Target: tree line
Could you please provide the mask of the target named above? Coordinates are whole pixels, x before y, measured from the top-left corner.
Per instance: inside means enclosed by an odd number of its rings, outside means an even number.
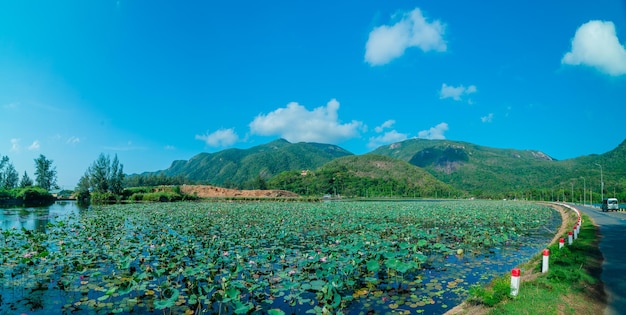
[[[40,155],[38,158],[34,159],[35,165],[35,183],[29,176],[25,170],[21,178],[11,162],[8,156],[0,156],[0,189],[9,190],[16,188],[22,188],[32,186],[40,187],[46,190],[49,190],[58,188],[56,181],[57,177],[56,168],[52,165],[53,161],[48,159],[44,155]]]
[[[111,159],[109,155],[101,153],[97,159],[91,164],[80,179],[76,188],[75,194],[79,203],[106,204],[128,201],[134,202],[138,201],[157,202],[185,200],[193,200],[197,197],[187,195],[182,193],[179,186],[185,183],[183,177],[170,177],[163,175],[156,176],[152,175],[147,176],[139,175],[126,176],[123,171],[123,166],[116,155]]]
[[[32,180],[25,170],[20,179],[19,174],[10,160],[8,156],[0,156],[0,203],[44,204],[52,202],[54,199],[48,191],[59,188],[56,182],[57,176],[56,169],[53,165],[53,161],[41,154],[38,158],[34,159],[35,165],[35,181]]]
[[[118,200],[118,196],[122,195],[124,189],[123,182],[125,175],[123,171],[123,164],[120,163],[116,154],[112,160],[109,155],[104,155],[102,152],[97,159],[88,168],[78,182],[75,192],[78,201],[82,203],[94,202],[95,203],[104,203]]]

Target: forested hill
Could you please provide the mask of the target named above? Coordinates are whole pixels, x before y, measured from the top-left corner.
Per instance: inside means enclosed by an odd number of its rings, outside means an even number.
[[[600,201],[600,164],[604,183],[604,197],[616,195],[620,200],[626,200],[626,140],[614,149],[608,152],[559,161],[540,151],[492,148],[459,141],[413,139],[379,147],[369,154],[357,156],[335,145],[312,143],[293,143],[280,139],[247,149],[229,149],[214,153],[201,153],[186,161],[175,161],[167,170],[142,174],[144,178],[158,179],[165,176],[178,180],[172,184],[193,183],[202,183],[234,188],[253,189],[287,189],[301,194],[340,193],[344,195],[364,195],[429,196],[464,195],[480,198],[518,198],[552,200],[581,201],[593,193],[595,203]],[[127,180],[137,179],[137,175],[131,175]],[[302,175],[303,171],[314,176]]]
[[[304,172],[298,171],[284,172],[272,178],[267,185],[271,188],[288,190],[304,195],[313,194],[327,194],[362,197],[386,197],[390,196],[432,198],[464,197],[465,194],[440,181],[424,170],[401,160],[384,156],[371,154],[356,156],[347,156],[335,159],[314,170]]]
[[[486,147],[464,142],[437,140],[412,139],[377,148],[371,153],[397,158],[423,168],[440,180],[458,189],[468,191],[471,195],[479,197],[517,197],[536,198],[540,195],[553,197],[557,195],[568,200],[582,200],[584,187],[589,184],[589,188],[598,187],[593,191],[600,195],[600,166],[602,164],[605,194],[623,193],[626,187],[626,140],[615,149],[600,155],[593,155],[558,161],[542,152],[530,150],[500,149]]]
[[[229,149],[213,153],[201,153],[186,161],[174,161],[168,169],[158,172],[152,173],[154,175],[181,176],[190,181],[202,183],[207,183],[229,187],[240,186],[258,179],[268,179],[284,171],[309,169],[316,168],[336,158],[354,154],[338,146],[315,143],[291,143],[283,139],[279,139],[274,141],[247,149]],[[151,173],[144,173],[145,176]]]

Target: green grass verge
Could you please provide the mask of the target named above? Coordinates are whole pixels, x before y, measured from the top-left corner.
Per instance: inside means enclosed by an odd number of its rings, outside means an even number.
[[[472,287],[467,303],[488,306],[488,314],[571,314],[596,313],[604,308],[606,301],[601,284],[598,279],[601,271],[602,255],[597,246],[599,238],[598,230],[587,215],[583,214],[583,221],[578,239],[574,240],[573,244],[560,249],[558,243],[548,247],[550,253],[549,270],[546,274],[541,274],[541,257],[535,257],[528,265],[522,266],[522,281],[518,296],[510,297],[510,275],[495,278],[488,287]],[[524,270],[535,275],[524,280]]]

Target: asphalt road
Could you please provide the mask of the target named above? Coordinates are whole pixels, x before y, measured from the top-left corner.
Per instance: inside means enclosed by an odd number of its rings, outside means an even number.
[[[604,257],[603,267],[601,279],[604,283],[606,292],[608,297],[608,305],[604,314],[609,315],[626,314],[626,212],[601,212],[600,209],[581,206],[576,206],[576,208],[589,215],[599,227],[602,237],[599,244],[599,248]]]

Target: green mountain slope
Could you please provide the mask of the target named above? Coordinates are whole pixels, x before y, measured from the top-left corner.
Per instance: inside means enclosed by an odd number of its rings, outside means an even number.
[[[253,188],[266,188],[287,189],[303,195],[315,194],[336,193],[343,195],[368,196],[446,197],[459,195],[463,192],[470,196],[481,198],[518,198],[544,200],[588,201],[591,194],[595,203],[600,202],[600,197],[616,196],[621,200],[626,200],[626,140],[614,149],[601,155],[597,154],[559,161],[539,151],[492,148],[460,141],[412,139],[380,147],[368,154],[357,156],[335,145],[311,143],[290,143],[281,139],[247,149],[229,149],[214,153],[201,153],[186,161],[174,161],[168,169],[158,172],[141,174],[149,176],[166,176],[178,179],[180,183],[187,181],[248,189]],[[605,189],[601,195],[601,188],[600,164]]]
[[[539,151],[491,148],[464,142],[441,140],[412,139],[378,148],[371,153],[397,158],[423,168],[440,180],[460,190],[465,190],[478,197],[551,199],[580,200],[584,197],[583,188],[588,180],[590,185],[595,179],[599,180],[599,168],[595,163],[603,165],[605,188],[605,194],[610,190],[623,191],[624,185],[623,179],[626,174],[626,141],[615,149],[602,155],[594,155],[558,161]],[[596,192],[600,193],[599,186]]]
[[[313,143],[291,143],[283,139],[279,139],[265,144],[246,149],[229,149],[213,153],[201,153],[186,161],[174,161],[168,169],[156,173],[156,175],[174,176],[181,176],[190,181],[230,186],[240,186],[258,178],[267,179],[286,170],[297,170],[317,168],[327,162],[342,156],[352,155],[352,153],[334,145]]]
[[[286,189],[303,195],[312,194],[335,194],[353,197],[386,197],[391,196],[435,198],[440,197],[461,197],[461,193],[450,186],[440,181],[424,170],[401,160],[380,155],[366,154],[367,155],[341,157],[333,160],[314,170],[306,172],[298,171],[284,172],[274,177],[269,181],[268,186],[275,189]]]

